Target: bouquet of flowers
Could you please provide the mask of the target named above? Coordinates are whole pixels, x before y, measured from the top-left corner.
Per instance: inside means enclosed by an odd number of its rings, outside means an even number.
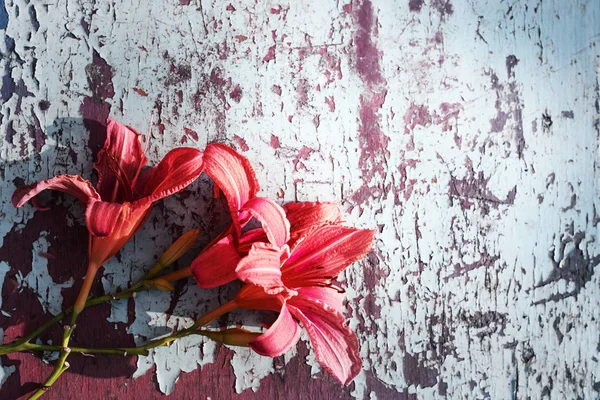
[[[295,202],[281,206],[270,198],[258,196],[260,187],[249,161],[225,144],[209,144],[203,151],[193,148],[178,148],[171,150],[157,166],[144,169],[147,159],[142,148],[139,132],[112,120],[108,120],[106,140],[94,166],[99,178],[96,187],[78,175],[62,175],[18,188],[11,199],[18,208],[30,201],[39,210],[47,209],[35,199],[41,191],[48,189],[62,191],[75,196],[85,209],[85,220],[89,235],[87,272],[75,304],[19,340],[0,346],[0,355],[23,351],[52,351],[60,353],[54,369],[31,398],[41,397],[69,366],[68,359],[72,353],[146,355],[149,349],[166,345],[184,336],[199,335],[228,345],[247,346],[260,355],[275,357],[283,354],[297,344],[303,327],[309,336],[318,362],[343,385],[352,381],[362,369],[358,339],[342,316],[344,292],[336,283],[336,278],[346,267],[368,254],[375,232],[344,226],[340,210],[335,203]],[[104,263],[117,253],[144,224],[154,203],[186,188],[204,172],[213,180],[215,196],[224,195],[231,215],[231,224],[207,245],[188,267],[164,274],[164,270],[190,249],[199,235],[199,230],[191,230],[175,240],[139,282],[121,292],[98,297],[89,297],[94,278]],[[234,298],[202,316],[191,326],[134,348],[79,348],[70,346],[70,338],[77,325],[78,316],[87,308],[108,301],[133,297],[141,290],[173,291],[173,282],[191,276],[201,288],[213,288],[240,279],[244,284]],[[215,319],[236,309],[269,310],[279,313],[277,319],[263,331],[254,331],[241,327],[216,329],[207,327]],[[53,325],[63,322],[63,335],[60,345],[39,344],[34,340]]]

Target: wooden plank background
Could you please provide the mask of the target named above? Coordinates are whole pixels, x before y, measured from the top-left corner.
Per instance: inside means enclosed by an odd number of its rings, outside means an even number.
[[[85,270],[87,242],[82,209],[72,197],[54,194],[45,197],[54,207],[48,212],[12,208],[10,197],[17,186],[67,172],[91,178],[93,157],[104,141],[97,122],[110,116],[145,133],[154,113],[148,157],[155,164],[175,145],[203,147],[213,140],[230,144],[247,157],[256,168],[264,194],[282,201],[339,200],[350,225],[378,229],[374,252],[340,277],[347,292],[346,316],[360,339],[364,371],[344,389],[319,368],[306,340],[290,353],[273,360],[192,337],[143,358],[70,356],[72,366],[52,390],[50,398],[164,398],[246,399],[251,398],[323,399],[538,398],[597,398],[600,394],[599,170],[600,102],[600,1],[386,0],[282,2],[183,0],[154,1],[4,0],[0,2],[1,139],[0,194],[0,337],[7,341],[29,331],[74,301]],[[79,345],[134,345],[182,326],[235,294],[236,285],[206,292],[189,281],[179,283],[174,293],[145,293],[134,299],[85,311],[73,340]],[[106,265],[92,292],[113,292],[135,281],[177,234],[196,226],[204,231],[201,246],[226,222],[223,204],[212,199],[209,179],[203,177],[187,191],[158,203],[145,227]],[[12,399],[30,392],[52,371],[38,353],[1,356],[0,399]],[[263,315],[240,313],[220,322],[257,326]],[[42,337],[57,342],[59,328]]]

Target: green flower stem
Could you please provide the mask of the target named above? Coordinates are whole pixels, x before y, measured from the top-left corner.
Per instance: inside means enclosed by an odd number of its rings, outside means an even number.
[[[29,399],[30,400],[37,399],[46,393],[46,392],[56,381],[70,366],[66,360],[71,350],[68,347],[69,340],[73,330],[73,326],[65,326],[63,337],[61,345],[61,352],[58,360],[52,373],[40,387]]]
[[[43,395],[70,366],[66,360],[70,353],[99,354],[142,355],[147,356],[150,349],[165,346],[178,339],[193,335],[200,335],[213,338],[215,332],[197,329],[209,323],[220,316],[237,308],[237,304],[234,299],[207,313],[188,328],[172,334],[166,337],[151,341],[144,345],[132,348],[94,348],[68,347],[70,337],[75,327],[74,323],[78,317],[74,312],[71,321],[71,325],[64,327],[63,339],[60,346],[40,345],[31,343],[27,340],[20,344],[12,347],[12,351],[60,351],[60,356],[52,373],[35,393],[29,399],[34,400]],[[121,298],[131,297],[138,291],[147,287],[142,282],[125,291],[114,295],[108,295],[90,299],[85,303],[85,307],[107,301],[115,300]],[[42,332],[45,326],[49,327],[65,315],[61,313],[36,330]]]
[[[135,347],[131,348],[94,348],[74,347],[70,347],[71,353],[94,354],[114,354],[126,356],[127,355],[141,355],[145,356],[149,354],[147,350]],[[63,348],[60,346],[46,345],[42,345],[29,343],[25,345],[23,351],[45,351],[60,352]]]
[[[32,345],[31,341],[45,331],[58,322],[64,319],[66,315],[72,311],[72,306],[63,312],[57,315],[23,338],[7,344],[0,345],[0,355],[4,355],[16,352],[31,350]],[[115,294],[110,294],[88,299],[85,304],[85,308],[102,303],[120,299],[134,297],[134,294],[147,288],[143,281],[128,289]]]
[[[43,384],[40,387],[30,398],[30,400],[36,399],[42,396],[70,366],[66,361],[71,351],[69,344],[70,338],[76,325],[75,324],[79,315],[84,309],[97,271],[100,266],[90,260],[84,281],[74,305],[69,325],[63,326],[63,335],[60,354],[53,371]]]

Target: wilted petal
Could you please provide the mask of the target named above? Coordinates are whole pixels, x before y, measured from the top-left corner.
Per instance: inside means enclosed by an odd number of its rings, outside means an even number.
[[[276,246],[281,247],[288,242],[290,235],[290,224],[287,219],[283,208],[272,200],[268,198],[255,197],[247,201],[243,206],[242,211],[246,211],[256,219],[261,222],[262,228],[264,230],[269,241]]]
[[[284,304],[276,321],[268,330],[256,339],[250,342],[249,346],[258,354],[271,357],[276,357],[285,353],[296,345],[300,337],[301,330],[298,324],[292,317],[288,309]]]
[[[139,138],[141,135],[131,128],[113,120],[109,119],[106,127],[107,131],[107,137],[103,148],[98,154],[98,159],[94,166],[98,173],[99,177],[97,188],[103,200],[111,202],[115,202],[132,201],[132,189],[141,169],[146,164],[147,159],[143,152]]]
[[[90,199],[95,200],[100,200],[100,196],[93,187],[90,182],[77,175],[60,175],[53,178],[42,181],[16,189],[12,197],[12,202],[15,207],[20,207],[42,191],[47,189],[65,192],[72,195],[77,198],[86,206]],[[37,206],[35,207],[39,209],[48,209]]]
[[[241,231],[241,226],[239,220],[239,211],[246,202],[251,198],[255,197],[260,188],[253,169],[247,159],[236,152],[228,146],[220,144],[211,144],[206,147],[204,154],[204,171],[212,178],[215,183],[215,192],[220,189],[226,197],[238,238]]]
[[[203,288],[212,288],[220,286],[230,282],[236,279],[236,274],[235,270],[240,258],[236,247],[234,244],[232,235],[228,235],[215,244],[209,247],[198,255],[192,263],[190,267],[193,274],[198,285]]]
[[[309,231],[326,224],[338,224],[341,220],[341,213],[337,204],[329,202],[292,202],[284,205],[283,208],[289,221],[292,240],[295,240]]]
[[[193,148],[177,148],[167,153],[158,166],[150,168],[143,172],[136,186],[136,197],[146,197],[146,201],[155,201],[180,191],[184,189],[200,176],[203,166],[203,155],[201,151]]]
[[[374,236],[374,231],[334,225],[327,225],[312,231],[307,235],[299,239],[282,269],[284,274],[289,273],[290,279],[294,281],[285,283],[292,287],[305,286],[301,281],[308,276],[312,279],[330,279],[335,277],[349,265],[365,256],[370,249]]]
[[[286,258],[288,254],[288,247],[280,248],[268,243],[256,242],[252,247],[248,255],[240,260],[235,271],[237,275],[238,279],[263,287],[267,293],[274,294],[283,291],[283,284],[281,280],[281,270],[282,258]]]
[[[318,361],[325,369],[343,384],[347,384],[355,378],[361,370],[362,366],[357,338],[355,334],[346,324],[343,316],[331,307],[323,303],[307,300],[300,297],[295,297],[289,300],[288,306],[292,315],[300,321],[308,333]]]

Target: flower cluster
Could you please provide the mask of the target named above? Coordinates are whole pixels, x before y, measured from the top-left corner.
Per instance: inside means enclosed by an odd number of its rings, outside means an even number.
[[[258,196],[260,186],[249,161],[225,144],[210,144],[202,151],[192,148],[178,148],[170,151],[158,165],[142,170],[147,161],[140,142],[140,133],[109,119],[107,126],[107,139],[94,165],[99,177],[96,187],[79,176],[62,175],[17,189],[12,198],[14,206],[20,207],[30,200],[37,209],[46,209],[36,201],[36,195],[46,189],[63,191],[77,197],[85,208],[86,225],[89,232],[89,260],[87,274],[78,298],[71,312],[71,323],[66,326],[56,370],[43,385],[48,388],[68,366],[69,339],[78,315],[86,307],[97,303],[96,299],[88,298],[91,285],[99,268],[118,251],[144,224],[154,202],[184,189],[204,171],[214,182],[215,196],[224,194],[232,220],[231,225],[200,252],[189,267],[158,277],[162,269],[173,262],[189,249],[200,233],[196,229],[183,235],[164,253],[141,281],[115,298],[131,297],[136,291],[153,289],[170,290],[173,281],[192,276],[201,288],[213,288],[237,280],[245,283],[233,299],[200,318],[192,327],[128,352],[132,354],[142,354],[150,348],[163,345],[184,336],[198,334],[227,344],[249,346],[259,354],[272,357],[281,355],[297,344],[303,326],[309,336],[319,363],[341,383],[346,384],[353,380],[362,369],[357,336],[348,326],[342,313],[344,292],[336,282],[337,276],[352,263],[364,257],[373,242],[374,232],[343,225],[340,210],[335,203],[298,202],[279,205],[270,198]],[[240,328],[210,330],[202,328],[220,316],[235,309],[270,310],[279,313],[276,321],[263,332],[253,332]],[[16,342],[0,346],[0,354],[35,349],[31,335]],[[248,229],[248,223],[252,220],[260,221],[260,228]]]

